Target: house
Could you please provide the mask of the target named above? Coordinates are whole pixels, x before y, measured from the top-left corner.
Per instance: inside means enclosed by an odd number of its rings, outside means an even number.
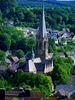
[[[68,28],[62,28],[62,31],[65,31],[70,33],[70,29]]]
[[[55,93],[56,93],[61,89],[62,89],[68,94],[68,98],[70,98],[70,96],[73,92],[74,90],[75,92],[75,86],[73,85],[61,84],[60,85],[56,85]]]
[[[72,52],[66,52],[66,53],[70,58],[71,53]]]
[[[24,37],[28,37],[27,34],[27,32],[24,32]]]
[[[55,41],[55,44],[58,44],[58,40],[57,37],[54,37]]]
[[[52,38],[56,37],[56,34],[52,34],[48,33],[48,36]]]
[[[68,98],[68,96],[66,92],[62,89],[61,89],[53,96],[60,97],[64,96],[64,98]]]
[[[19,60],[19,58],[15,56],[16,57],[11,57],[10,60],[12,63],[16,62],[16,64]]]
[[[9,74],[14,74],[17,70],[17,66],[9,66],[11,65],[7,66],[0,65],[0,76],[1,76],[4,70]]]
[[[5,21],[4,24],[5,25],[9,25],[7,26],[13,27],[13,22],[9,22]]]
[[[41,100],[42,97],[43,99],[44,100],[45,100],[45,93],[43,92],[31,92],[30,89],[26,89],[26,88],[22,90],[21,87],[19,91],[5,91],[5,89],[0,89],[0,94],[1,92],[0,99],[1,100],[12,100],[14,98],[21,100],[23,99],[24,100]]]
[[[60,31],[56,30],[47,29],[47,32],[51,34],[58,34],[59,32]]]
[[[62,37],[66,38],[67,37],[67,33],[64,32],[61,36]]]
[[[73,61],[73,65],[75,65],[75,57],[73,56],[69,56],[71,57]]]
[[[75,36],[73,36],[72,40],[75,44]]]
[[[65,57],[64,53],[63,52],[59,52],[58,51],[57,56]]]
[[[11,55],[11,53],[8,49],[6,52],[6,57],[9,55]]]
[[[52,58],[54,53],[49,53],[48,56],[48,58]]]

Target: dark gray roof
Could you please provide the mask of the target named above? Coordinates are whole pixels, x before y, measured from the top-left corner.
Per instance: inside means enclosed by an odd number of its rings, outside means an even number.
[[[34,63],[33,64],[32,60],[29,60],[25,62],[20,62],[18,68],[16,69],[21,69],[25,72],[35,72],[36,70]]]
[[[39,34],[38,32],[39,37],[46,37],[46,27],[45,22],[44,9],[44,5],[42,8],[42,12],[41,17],[39,29]]]
[[[35,63],[36,69],[38,71],[44,71],[45,67],[45,62],[44,64],[42,63]]]
[[[0,70],[7,70],[7,67],[2,65],[0,65]]]
[[[47,67],[48,64],[49,66],[52,65],[52,60],[50,59],[41,59],[43,60],[39,63],[34,63],[37,71],[44,71],[45,67],[45,63]]]
[[[29,70],[28,63],[26,62],[20,62],[19,65],[20,66],[16,69],[21,69],[25,72],[29,72]]]
[[[7,63],[11,63],[12,65],[12,62],[7,58],[6,58],[3,60]]]
[[[73,85],[61,84],[59,85],[57,85],[55,91],[56,92],[60,90],[61,89],[62,89],[67,93],[72,90],[75,89],[75,86]]]
[[[49,36],[52,37],[56,37],[56,34],[52,34],[48,33]]]

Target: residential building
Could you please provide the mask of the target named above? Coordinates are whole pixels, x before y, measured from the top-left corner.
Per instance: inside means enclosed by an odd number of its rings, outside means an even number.
[[[5,25],[9,25],[7,26],[13,27],[13,22],[9,22],[5,21],[4,24]]]
[[[64,53],[63,52],[59,52],[58,51],[57,56],[65,57]]]
[[[43,100],[45,100],[45,93],[43,92],[31,92],[30,89],[25,89],[27,88],[24,89],[20,88],[19,90],[9,91],[5,91],[5,89],[1,88],[0,91],[1,96],[0,94],[0,100],[12,100],[14,98],[21,100],[23,99],[24,100],[41,100],[43,97]]]
[[[74,90],[75,92],[75,86],[73,85],[61,84],[60,85],[56,85],[55,93],[56,93],[61,89],[62,89],[67,93],[68,97],[69,99],[70,97],[70,96],[73,92]]]

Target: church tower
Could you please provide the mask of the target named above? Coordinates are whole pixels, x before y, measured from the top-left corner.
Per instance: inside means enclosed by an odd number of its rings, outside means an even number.
[[[41,17],[39,29],[38,33],[36,37],[36,46],[35,57],[40,57],[42,59],[48,59],[48,38],[46,32],[45,18],[44,11],[44,5],[42,8],[42,12]]]

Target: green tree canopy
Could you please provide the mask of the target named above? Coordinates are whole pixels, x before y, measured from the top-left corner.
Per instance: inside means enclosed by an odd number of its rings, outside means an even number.
[[[74,90],[70,97],[71,98],[75,98],[75,92]]]
[[[8,34],[4,33],[5,34],[0,33],[0,45],[1,43],[0,49],[4,50],[5,51],[9,49],[10,49],[11,42],[10,37]]]
[[[24,52],[22,50],[18,50],[16,51],[16,55],[19,59],[20,58],[24,57]]]
[[[4,51],[0,50],[0,60],[4,60],[2,59],[6,58],[6,53]]]
[[[54,56],[53,59],[54,69],[53,67],[52,76],[53,80],[56,81],[54,80],[61,82],[59,83],[68,84],[69,83],[70,77],[70,71],[72,67],[72,62],[73,64],[72,59],[68,58],[66,58],[58,56]],[[67,81],[66,82],[66,80],[67,80]]]

